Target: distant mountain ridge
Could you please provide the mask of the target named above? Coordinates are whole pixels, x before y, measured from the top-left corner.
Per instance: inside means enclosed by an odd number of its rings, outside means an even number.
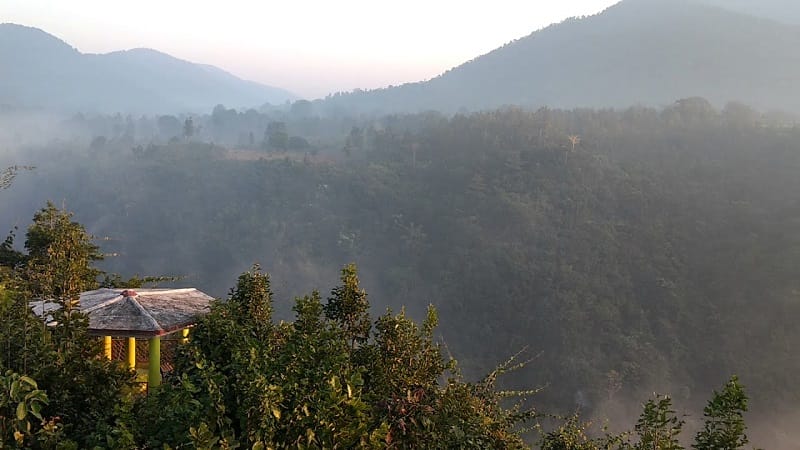
[[[624,107],[634,104],[662,106],[684,97],[701,96],[720,106],[729,101],[741,101],[763,109],[781,109],[800,113],[800,96],[795,88],[800,76],[800,26],[782,23],[705,3],[722,0],[625,0],[594,16],[570,19],[538,31],[452,69],[431,80],[390,88],[332,96],[321,103],[329,108],[365,112],[396,112],[434,109],[453,112],[463,108],[471,110],[491,108],[509,104],[537,107]]]
[[[297,99],[295,95],[282,89],[244,80],[213,66],[191,63],[151,49],[135,49],[104,54],[83,54],[65,42],[39,29],[6,23],[0,25],[0,105],[61,112],[146,113],[207,112],[218,104],[234,107],[257,107],[267,102],[275,104]]]
[[[793,0],[699,0],[706,4],[720,7],[726,9],[789,24],[800,25],[800,2]]]

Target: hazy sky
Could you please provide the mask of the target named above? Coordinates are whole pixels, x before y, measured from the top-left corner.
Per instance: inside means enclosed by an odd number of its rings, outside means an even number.
[[[41,28],[86,53],[99,53],[139,47],[154,48],[180,58],[218,66],[241,77],[288,89],[302,96],[314,98],[338,91],[348,91],[354,88],[372,88],[431,78],[446,70],[547,25],[574,16],[594,14],[613,4],[617,0],[417,0],[393,1],[371,0],[204,1],[166,0],[0,0],[0,22],[11,22]]]

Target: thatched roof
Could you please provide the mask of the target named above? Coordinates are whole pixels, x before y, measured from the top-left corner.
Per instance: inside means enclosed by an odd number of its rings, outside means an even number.
[[[181,289],[101,289],[85,292],[80,295],[80,310],[89,316],[89,330],[91,334],[102,335],[138,337],[148,337],[165,335],[187,327],[195,323],[199,316],[205,315],[213,298],[193,288]],[[54,303],[44,302],[34,302],[34,312],[41,316],[57,308]]]

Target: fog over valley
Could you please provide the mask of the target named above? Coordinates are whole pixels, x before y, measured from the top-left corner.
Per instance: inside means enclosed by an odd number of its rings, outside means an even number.
[[[9,233],[0,247],[0,448],[278,448],[797,449],[800,295],[800,127],[800,93],[800,7],[786,0],[623,0],[617,3],[565,2],[584,15],[533,28],[494,50],[475,55],[429,79],[410,79],[391,87],[307,95],[268,80],[247,80],[209,58],[188,61],[153,47],[99,53],[81,52],[41,23],[91,24],[89,3],[63,19],[41,12],[40,23],[0,23],[0,231]],[[109,288],[118,296],[120,318],[141,289],[193,287],[218,299],[192,319],[188,334],[137,335],[139,355],[125,357],[130,329],[103,340],[80,293]],[[439,23],[443,37],[460,10],[433,7],[418,26]],[[548,1],[533,8],[503,4],[507,14],[558,14]],[[342,27],[377,19],[376,11],[352,10]],[[159,35],[160,18],[149,27],[132,22],[123,34]],[[239,3],[220,13],[220,30],[237,25],[227,14]],[[31,308],[45,299],[54,307],[37,316]],[[502,35],[487,20],[485,42]],[[12,2],[8,8],[20,18],[31,11]],[[297,33],[314,33],[323,28],[298,27]],[[197,40],[198,55],[210,38]]]

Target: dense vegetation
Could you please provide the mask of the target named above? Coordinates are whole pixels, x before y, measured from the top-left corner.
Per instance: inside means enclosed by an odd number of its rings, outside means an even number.
[[[800,77],[798,8],[784,0],[624,0],[596,16],[569,19],[508,44],[427,81],[288,103],[293,95],[144,48],[104,55],[85,55],[40,30],[0,23],[0,66],[8,66],[0,86],[0,228],[11,232],[0,245],[0,448],[466,448],[621,449],[743,449],[750,437],[778,448],[797,446],[800,392],[797,388],[800,290],[796,267],[800,261],[800,132],[796,117],[800,104],[792,83]],[[175,370],[143,396],[125,366],[105,360],[79,309],[79,292],[99,286],[138,286],[144,282],[193,285],[219,298],[176,355]],[[253,108],[241,111],[218,105],[207,114],[146,116],[93,114],[89,111],[197,111],[219,101]],[[486,109],[508,104],[621,107],[631,104],[660,105],[612,109]],[[44,321],[30,310],[43,297],[60,305]],[[54,113],[82,111],[64,120]],[[317,288],[336,285],[326,297]]]
[[[82,226],[71,221],[71,215],[50,205],[38,212],[26,234],[25,254],[11,249],[11,238],[2,245],[0,300],[0,349],[0,448],[163,448],[192,446],[196,448],[364,448],[431,448],[441,441],[468,448],[520,448],[525,445],[513,426],[533,416],[533,411],[500,408],[500,401],[509,394],[494,391],[494,382],[502,367],[478,384],[466,384],[452,374],[456,362],[445,360],[432,335],[438,319],[432,307],[421,328],[403,315],[388,312],[376,320],[374,331],[365,292],[359,286],[355,266],[343,268],[341,282],[324,305],[318,293],[295,300],[295,322],[274,324],[268,277],[257,270],[243,274],[227,301],[214,304],[209,315],[196,325],[189,343],[179,351],[174,375],[161,388],[152,388],[145,396],[134,391],[133,375],[122,363],[105,360],[97,338],[89,337],[87,317],[77,309],[79,292],[97,287],[99,272],[91,263],[101,258]],[[51,298],[60,305],[49,321],[43,321],[32,313],[37,298]]]
[[[432,79],[388,88],[334,95],[320,102],[322,107],[361,112],[398,112],[479,110],[507,105],[566,107],[624,107],[632,104],[665,105],[678,98],[701,94],[719,106],[733,99],[759,106],[800,112],[800,100],[793,92],[792,82],[800,73],[794,50],[800,42],[796,3],[783,0],[758,1],[714,0],[623,0],[594,16],[568,19],[532,33],[453,68]]]
[[[793,225],[798,218],[798,131],[779,117],[765,116],[737,103],[718,111],[701,99],[686,99],[664,109],[497,111],[449,118],[434,113],[373,119],[323,119],[298,109],[268,114],[217,109],[213,115],[194,118],[194,138],[128,134],[124,126],[91,147],[88,141],[57,142],[45,150],[27,149],[27,156],[38,168],[15,181],[12,194],[1,197],[10,225],[24,221],[45,198],[64,199],[93,234],[104,237],[103,250],[119,255],[101,263],[105,270],[127,274],[190,275],[185,281],[220,297],[234,278],[257,260],[271,269],[281,299],[294,297],[334,281],[332,268],[355,260],[372,295],[374,311],[404,304],[409,317],[424,318],[429,302],[446,318],[438,331],[468,380],[477,380],[509,355],[526,348],[535,362],[505,378],[504,387],[545,387],[535,400],[545,411],[569,413],[579,408],[585,416],[636,415],[631,406],[654,392],[671,392],[680,411],[695,411],[687,426],[695,427],[708,392],[733,373],[738,373],[753,397],[751,408],[757,415],[787,413],[800,400],[790,387],[799,363],[792,344],[799,338],[793,319],[798,313],[796,266],[799,237]],[[270,146],[268,124],[283,121],[286,135],[303,137],[312,147],[297,152]],[[234,157],[219,145],[235,145],[252,131],[254,161]],[[291,303],[276,302],[275,317],[291,319]],[[36,161],[38,151],[47,151],[50,161]]]
[[[517,425],[542,417],[519,403],[507,410],[503,400],[532,393],[495,390],[498,375],[523,366],[510,359],[477,383],[465,383],[458,374],[455,360],[443,358],[440,344],[434,343],[433,331],[439,321],[432,306],[420,327],[400,313],[388,311],[373,322],[365,290],[360,288],[355,266],[346,266],[341,273],[341,282],[324,304],[318,292],[294,300],[295,322],[275,324],[269,279],[257,269],[242,274],[227,300],[216,302],[194,328],[188,343],[178,349],[175,368],[164,384],[142,393],[134,389],[133,374],[119,361],[108,361],[101,353],[97,338],[89,337],[87,317],[77,309],[79,292],[96,286],[99,273],[92,265],[100,256],[82,227],[51,204],[37,213],[26,234],[26,254],[11,249],[11,238],[3,244],[0,286],[0,347],[0,448],[69,449],[77,448],[112,449],[165,448],[231,449],[236,448],[527,448]],[[674,414],[669,396],[648,401],[633,433],[589,439],[575,416],[540,438],[543,449],[682,449],[677,439],[684,422]],[[735,377],[707,404],[705,426],[695,437],[695,449],[738,449],[748,442],[742,413],[747,410],[747,398]],[[52,298],[60,307],[45,321],[32,313],[36,298]]]

